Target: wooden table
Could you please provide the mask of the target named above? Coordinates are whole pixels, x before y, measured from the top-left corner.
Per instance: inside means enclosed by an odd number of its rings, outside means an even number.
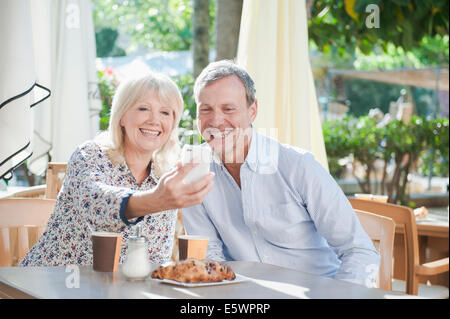
[[[419,237],[419,262],[422,264],[444,258],[449,256],[449,223],[448,216],[439,215],[429,212],[428,218],[422,219],[416,219],[416,223]],[[404,269],[405,265],[404,246],[403,230],[397,227],[394,242],[394,278],[404,280],[406,278]],[[419,280],[420,283],[425,283],[428,279],[431,284],[437,284],[449,287],[449,272],[425,278]]]
[[[352,298],[365,299],[416,298],[418,297],[395,292],[390,292],[374,288],[370,289],[364,286],[320,276],[313,275],[298,271],[262,263],[241,261],[243,262],[228,262],[235,272],[250,278],[245,282],[218,286],[186,288],[165,284],[153,279],[148,279],[142,282],[134,282],[126,280],[122,274],[120,266],[118,273],[104,273],[93,271],[91,266],[78,267],[79,271],[79,285],[77,289],[74,279],[75,272],[71,267],[10,267],[0,268],[0,298],[40,298],[57,299],[62,298],[75,299],[79,298],[96,299],[165,298],[200,299],[288,299],[293,298],[310,299],[348,299]]]

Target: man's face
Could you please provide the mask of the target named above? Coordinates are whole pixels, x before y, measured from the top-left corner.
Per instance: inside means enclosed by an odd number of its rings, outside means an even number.
[[[200,91],[197,103],[197,109],[198,127],[200,132],[203,137],[209,144],[215,153],[223,158],[233,152],[239,156],[243,153],[243,148],[246,142],[245,136],[251,136],[251,125],[257,113],[257,105],[256,101],[248,107],[244,85],[236,75],[230,75],[214,82],[206,86]]]

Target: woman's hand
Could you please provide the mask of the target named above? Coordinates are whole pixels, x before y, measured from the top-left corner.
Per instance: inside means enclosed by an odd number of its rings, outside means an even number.
[[[187,207],[199,204],[203,201],[204,196],[209,192],[213,185],[213,181],[214,173],[211,172],[200,180],[190,184],[185,184],[183,181],[186,176],[193,167],[197,165],[197,164],[190,163],[184,166],[178,163],[176,168],[162,176],[154,193],[157,198],[164,204],[165,208],[162,210],[181,208]]]
[[[178,162],[177,167],[163,175],[160,179],[158,184],[155,189],[135,193],[129,199],[125,216],[128,219],[139,217],[147,214],[166,210],[183,208],[196,205],[201,203],[205,195],[211,190],[213,183],[214,173],[210,173],[196,182],[189,184],[185,184],[183,180],[192,168],[198,164],[190,163],[183,166]]]

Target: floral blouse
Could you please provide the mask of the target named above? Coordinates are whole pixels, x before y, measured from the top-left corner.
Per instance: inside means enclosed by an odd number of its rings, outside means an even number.
[[[134,234],[134,224],[141,224],[141,234],[147,237],[150,261],[156,263],[163,263],[170,260],[171,256],[177,215],[177,210],[171,210],[147,215],[129,221],[124,217],[127,202],[132,193],[138,190],[146,190],[156,186],[158,178],[151,169],[150,175],[139,186],[126,163],[114,165],[96,143],[91,140],[78,147],[69,160],[64,181],[58,196],[54,211],[51,216],[42,235],[37,242],[20,262],[18,266],[58,266],[70,264],[81,265],[92,265],[92,245],[90,233],[90,228],[95,230],[121,233],[123,237],[120,259],[120,263],[124,262],[126,258],[128,237]]]

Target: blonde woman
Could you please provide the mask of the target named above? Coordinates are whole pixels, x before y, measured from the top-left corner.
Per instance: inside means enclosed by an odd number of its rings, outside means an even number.
[[[133,234],[132,226],[139,223],[143,233],[149,240],[148,250],[151,262],[162,263],[170,259],[177,214],[177,209],[199,204],[213,186],[213,173],[194,183],[186,185],[182,181],[194,164],[189,164],[183,167],[177,161],[179,150],[177,129],[183,108],[182,97],[175,83],[166,76],[158,73],[151,73],[146,76],[122,82],[118,88],[113,100],[108,131],[101,134],[92,141],[87,141],[76,149],[69,160],[65,179],[52,215],[42,236],[20,263],[21,266],[56,266],[69,264],[92,265],[92,244],[89,234],[91,230],[122,233],[123,241],[120,259],[120,264],[125,260],[128,237]]]

